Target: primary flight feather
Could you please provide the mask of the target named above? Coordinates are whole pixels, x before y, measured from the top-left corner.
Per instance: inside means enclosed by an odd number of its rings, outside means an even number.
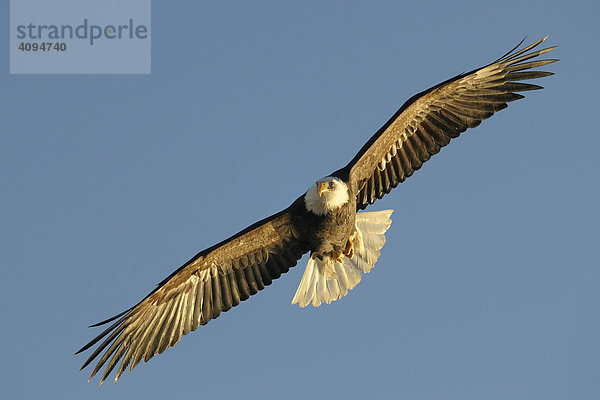
[[[233,236],[199,253],[165,279],[147,296],[133,307],[95,326],[111,323],[106,329],[76,353],[82,352],[100,343],[82,366],[82,370],[99,357],[91,374],[90,379],[106,364],[100,385],[117,366],[115,383],[129,365],[131,369],[176,344],[182,336],[209,322],[259,291],[293,267],[304,253],[310,252],[308,264],[292,302],[301,306],[329,303],[343,297],[360,282],[362,274],[371,271],[385,242],[385,233],[390,226],[391,210],[372,212],[358,212],[382,197],[407,178],[434,154],[467,129],[475,127],[514,100],[524,97],[516,92],[541,89],[540,86],[520,81],[545,77],[553,73],[531,70],[557,61],[553,59],[531,60],[553,49],[553,47],[533,51],[546,37],[520,50],[521,43],[495,62],[452,78],[412,97],[369,140],[346,166],[317,181],[286,209],[256,223]]]

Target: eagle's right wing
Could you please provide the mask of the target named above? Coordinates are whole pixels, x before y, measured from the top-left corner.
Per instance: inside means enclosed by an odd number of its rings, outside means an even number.
[[[142,359],[146,362],[155,355],[178,343],[181,337],[233,307],[257,292],[294,266],[306,250],[299,235],[294,229],[290,208],[258,222],[230,238],[200,253],[160,283],[156,289],[135,306],[116,316],[93,326],[97,326],[117,320],[76,353],[82,352],[102,341],[83,365],[82,370],[104,351],[91,374],[90,379],[109,361],[101,380],[100,385],[122,359],[115,378],[115,383],[130,363],[132,370]]]

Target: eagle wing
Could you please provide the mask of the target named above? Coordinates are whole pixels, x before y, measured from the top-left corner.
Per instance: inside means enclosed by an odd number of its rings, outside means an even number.
[[[159,284],[156,289],[135,306],[114,317],[92,326],[97,326],[112,322],[110,326],[76,353],[82,352],[102,341],[83,365],[82,370],[104,351],[91,374],[90,380],[108,360],[100,385],[121,360],[115,379],[115,383],[130,363],[132,370],[142,359],[146,362],[155,355],[178,343],[182,336],[213,319],[253,295],[294,266],[306,250],[293,226],[291,213],[288,209],[258,222],[228,239],[198,254]]]
[[[555,59],[527,61],[546,53],[557,46],[526,53],[544,41],[546,37],[516,52],[523,41],[505,55],[493,63],[467,73],[461,74],[412,97],[393,116],[363,147],[350,163],[339,171],[340,174],[348,174],[348,179],[357,195],[357,209],[363,209],[382,197],[407,178],[434,154],[467,129],[475,127],[498,111],[507,107],[507,103],[525,97],[517,92],[540,89],[541,86],[518,82],[522,80],[540,78],[553,74],[549,72],[527,70],[559,61]]]

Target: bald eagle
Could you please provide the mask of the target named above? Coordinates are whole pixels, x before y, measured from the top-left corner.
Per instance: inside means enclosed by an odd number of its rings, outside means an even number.
[[[332,302],[344,296],[360,282],[362,274],[372,269],[385,242],[385,233],[390,226],[392,211],[358,212],[382,197],[410,176],[443,147],[468,128],[475,127],[498,111],[507,107],[507,103],[525,97],[517,93],[542,88],[536,85],[519,81],[545,77],[553,73],[530,70],[553,62],[557,59],[530,60],[550,51],[553,47],[531,51],[544,41],[546,37],[520,50],[521,42],[499,59],[485,66],[454,77],[412,97],[375,133],[346,166],[317,181],[287,208],[254,224],[229,238],[199,253],[161,282],[155,289],[136,305],[109,319],[91,326],[113,323],[76,353],[82,352],[99,343],[81,369],[100,356],[89,380],[108,362],[101,379],[100,385],[121,360],[115,379],[115,384],[129,364],[130,369],[177,344],[180,338],[257,293],[289,270],[306,253],[310,253],[307,266],[292,302],[302,307]]]

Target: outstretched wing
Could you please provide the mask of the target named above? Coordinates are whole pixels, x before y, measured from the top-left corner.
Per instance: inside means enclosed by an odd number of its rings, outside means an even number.
[[[498,111],[507,107],[507,103],[525,97],[515,92],[541,89],[541,86],[518,82],[523,80],[545,77],[553,74],[549,72],[527,70],[559,61],[554,59],[527,61],[546,53],[557,46],[526,53],[544,41],[546,37],[516,52],[522,41],[504,56],[489,65],[455,77],[414,96],[406,102],[384,126],[368,141],[349,164],[336,173],[341,175],[347,174],[357,196],[357,209],[363,209],[382,197],[407,178],[434,154],[468,128],[475,127]]]
[[[116,321],[76,353],[82,352],[102,341],[83,365],[82,370],[103,352],[91,374],[90,379],[107,363],[100,385],[121,360],[115,379],[115,383],[130,363],[132,370],[142,359],[146,362],[155,355],[178,343],[182,336],[205,324],[259,291],[293,266],[306,250],[293,226],[291,213],[288,209],[256,223],[238,234],[200,253],[160,283],[156,289],[135,306],[116,316],[93,326],[97,326]]]

